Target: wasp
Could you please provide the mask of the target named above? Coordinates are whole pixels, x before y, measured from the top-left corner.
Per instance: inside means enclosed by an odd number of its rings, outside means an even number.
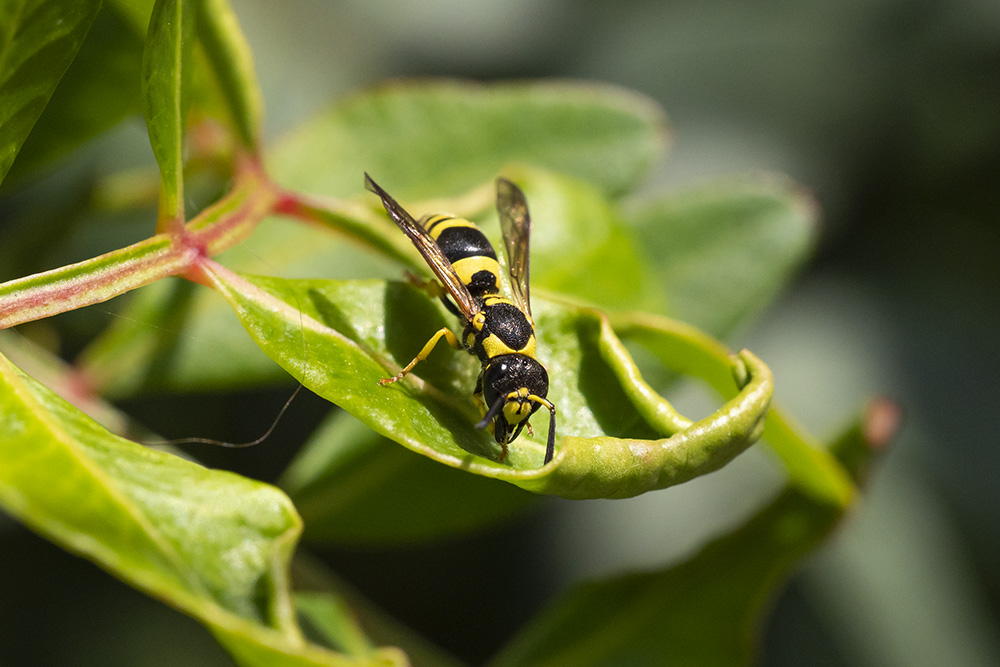
[[[389,216],[416,247],[440,283],[442,300],[447,308],[465,322],[461,340],[447,326],[434,333],[415,358],[396,375],[379,381],[382,387],[401,380],[421,361],[427,358],[442,337],[455,349],[463,349],[478,358],[482,365],[473,395],[482,417],[475,428],[489,428],[502,449],[499,461],[506,459],[509,443],[514,441],[525,427],[532,433],[528,418],[542,406],[551,413],[544,464],[551,461],[554,453],[556,407],[546,397],[549,385],[547,370],[535,357],[536,345],[529,293],[529,245],[531,222],[523,192],[511,182],[502,178],[497,179],[497,204],[508,268],[511,300],[500,294],[500,268],[494,248],[480,230],[470,221],[441,214],[425,216],[418,222],[366,173],[365,187],[379,196]]]

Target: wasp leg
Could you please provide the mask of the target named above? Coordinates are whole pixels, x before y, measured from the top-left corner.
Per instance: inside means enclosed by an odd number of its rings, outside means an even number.
[[[447,340],[450,345],[456,349],[462,349],[461,343],[452,331],[445,327],[436,332],[429,340],[413,360],[399,372],[396,376],[379,380],[379,385],[384,386],[399,381],[404,377],[415,367],[417,363],[427,358],[433,350],[439,340],[443,337]]]
[[[461,313],[449,297],[448,293],[442,285],[437,281],[433,279],[424,280],[415,274],[409,271],[405,271],[404,275],[408,283],[426,293],[433,298],[438,298],[451,313],[460,318],[463,317]]]
[[[485,417],[488,411],[488,409],[483,398],[482,372],[480,372],[473,394],[474,401],[479,410],[481,417]]]
[[[446,294],[446,292],[439,282],[433,279],[424,279],[408,270],[403,272],[407,283],[427,293],[433,298],[438,298]]]

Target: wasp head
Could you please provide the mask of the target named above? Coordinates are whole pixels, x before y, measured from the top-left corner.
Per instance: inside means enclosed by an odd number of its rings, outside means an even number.
[[[506,456],[507,444],[515,440],[526,425],[531,415],[543,405],[550,411],[550,424],[545,463],[552,459],[554,448],[555,426],[555,406],[546,399],[548,388],[548,376],[544,367],[535,359],[524,354],[515,353],[498,356],[488,360],[484,366],[481,377],[481,383],[484,401],[489,410],[476,427],[483,428],[492,422],[494,437],[503,447],[501,460]]]

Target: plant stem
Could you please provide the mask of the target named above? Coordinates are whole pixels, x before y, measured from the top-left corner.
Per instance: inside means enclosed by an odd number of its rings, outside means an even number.
[[[275,205],[274,212],[298,219],[337,232],[402,264],[413,271],[425,273],[425,266],[410,244],[383,215],[375,213],[372,208],[350,201],[306,195],[292,191],[284,191]]]
[[[84,261],[0,284],[0,329],[47,317],[101,302],[169,276],[179,275],[198,280],[200,263],[206,258],[220,253],[245,239],[260,220],[272,212],[278,199],[278,190],[255,163],[247,162],[239,171],[234,189],[188,223],[134,244]]]

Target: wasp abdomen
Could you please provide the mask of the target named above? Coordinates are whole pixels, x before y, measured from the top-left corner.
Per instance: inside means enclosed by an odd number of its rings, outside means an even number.
[[[500,269],[494,248],[483,234],[474,224],[466,220],[440,215],[435,215],[423,220],[422,223],[454,268],[457,274],[473,296],[483,296],[498,293]]]
[[[447,258],[452,262],[472,256],[484,256],[496,260],[496,254],[491,244],[482,232],[470,222],[454,218],[431,218],[428,222],[428,231],[441,248]]]

